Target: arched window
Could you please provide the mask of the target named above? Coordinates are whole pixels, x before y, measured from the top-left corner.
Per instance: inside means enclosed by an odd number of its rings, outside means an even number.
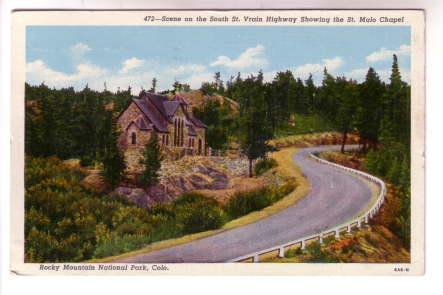
[[[134,146],[136,143],[136,134],[134,131],[131,135],[131,142]]]
[[[181,146],[184,146],[184,121],[182,118],[181,123]]]
[[[201,155],[202,153],[202,141],[199,137],[198,142],[198,154]]]
[[[173,145],[176,146],[177,146],[177,130],[178,132],[177,127],[177,120],[175,117],[174,122],[174,141]]]

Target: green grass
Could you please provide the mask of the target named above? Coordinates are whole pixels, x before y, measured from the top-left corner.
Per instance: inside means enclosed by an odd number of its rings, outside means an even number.
[[[330,122],[319,114],[294,114],[295,122],[294,126],[288,125],[277,130],[275,135],[277,139],[278,138],[287,136],[292,135],[304,134],[308,133],[321,132],[333,131],[334,127],[331,122]]]

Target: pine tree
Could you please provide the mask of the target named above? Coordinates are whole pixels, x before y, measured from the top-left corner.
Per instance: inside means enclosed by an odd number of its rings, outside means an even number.
[[[140,177],[140,181],[144,186],[148,187],[157,183],[159,179],[158,171],[161,167],[162,156],[158,140],[158,136],[156,132],[153,132],[150,138],[145,147],[143,157],[141,163],[144,169]]]
[[[268,122],[266,113],[265,98],[263,80],[263,75],[261,71],[257,77],[252,76],[243,81],[241,87],[238,92],[240,104],[245,104],[240,106],[242,113],[239,119],[239,136],[241,148],[248,158],[249,162],[249,176],[252,177],[252,161],[260,157],[264,157],[269,149],[267,142],[272,136],[272,131]]]
[[[381,124],[382,114],[381,99],[385,90],[384,86],[375,70],[371,67],[368,71],[365,81],[360,86],[356,118],[356,127],[360,135],[361,141],[364,150],[368,147],[375,147],[379,140],[379,132]]]
[[[154,77],[152,80],[152,86],[150,90],[149,91],[149,92],[156,93],[157,81],[158,80]]]
[[[104,135],[105,143],[105,147],[103,159],[103,170],[102,175],[112,189],[118,186],[122,178],[124,172],[125,166],[124,158],[121,152],[118,148],[117,144],[118,138],[118,134],[117,127],[112,117],[112,113],[108,112],[106,119],[106,123],[108,134]]]
[[[324,73],[321,87],[320,88],[316,97],[315,105],[316,109],[320,112],[330,120],[333,121],[336,116],[338,105],[339,107],[338,96],[342,94],[341,92],[337,91],[336,79],[330,74],[328,72],[326,68],[324,68]]]
[[[315,98],[316,93],[316,88],[314,84],[312,74],[310,74],[308,78],[305,82],[305,96],[307,100],[307,102],[309,106],[309,112],[311,112],[311,113],[316,111]]]
[[[294,113],[299,113],[303,114],[307,113],[308,107],[307,108],[307,103],[304,94],[304,86],[303,82],[300,78],[296,78],[292,84],[292,88],[293,88],[292,92],[294,96],[293,99],[293,103],[292,101],[293,108],[290,110]]]
[[[272,118],[271,123],[274,130],[280,127],[286,126],[288,122],[290,115],[291,110],[294,109],[293,104],[293,99],[295,95],[293,85],[295,81],[291,71],[288,71],[282,72],[278,72],[271,84],[269,85],[268,90],[266,94],[267,98],[268,109],[271,115],[270,118]]]
[[[214,77],[215,83],[214,81],[214,86],[216,90],[219,94],[223,94],[224,93],[224,89],[223,82],[221,79],[221,75],[220,72],[216,72],[214,75]]]
[[[383,128],[382,132],[386,138],[391,138],[396,141],[409,145],[410,133],[410,88],[401,79],[401,75],[399,69],[397,56],[394,53],[393,58],[392,70],[390,78],[390,84],[388,85],[386,94],[383,100],[384,113],[383,114]]]
[[[342,140],[341,151],[343,154],[344,150],[348,133],[352,130],[355,118],[356,104],[358,93],[358,87],[356,83],[352,81],[347,81],[344,77],[336,79],[337,86],[336,90],[336,94],[338,99],[337,110],[335,116],[333,116],[333,120],[338,129],[342,134]]]

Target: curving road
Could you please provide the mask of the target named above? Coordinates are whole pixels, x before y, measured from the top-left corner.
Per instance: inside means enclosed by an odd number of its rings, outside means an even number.
[[[367,184],[358,178],[335,168],[319,163],[309,158],[309,153],[327,150],[337,149],[337,146],[322,146],[324,147],[306,148],[293,156],[294,161],[301,169],[311,183],[312,189],[308,195],[295,204],[271,216],[254,223],[220,233],[216,235],[173,247],[134,256],[119,260],[117,262],[140,263],[154,262],[158,263],[191,262],[201,263],[208,262],[224,262],[237,257],[265,249],[316,233],[344,222],[358,214],[371,200],[371,191]]]

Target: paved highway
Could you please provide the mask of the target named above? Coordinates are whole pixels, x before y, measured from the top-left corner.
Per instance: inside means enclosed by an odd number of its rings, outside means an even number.
[[[293,159],[311,183],[312,189],[308,195],[295,204],[273,215],[251,224],[223,232],[212,236],[173,247],[125,258],[118,261],[132,263],[161,263],[189,262],[193,263],[216,262],[224,262],[237,257],[258,251],[313,234],[342,223],[358,214],[371,201],[371,191],[367,184],[360,179],[335,168],[317,162],[309,158],[309,152],[337,149],[337,146],[323,146],[321,147],[307,148],[294,155]]]

